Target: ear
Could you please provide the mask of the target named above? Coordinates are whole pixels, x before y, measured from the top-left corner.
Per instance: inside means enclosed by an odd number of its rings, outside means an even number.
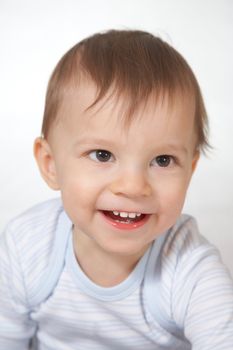
[[[59,186],[58,184],[56,170],[55,163],[50,145],[49,144],[46,140],[41,137],[39,137],[35,140],[34,145],[34,155],[41,174],[44,179],[50,188],[54,190],[59,190]]]
[[[196,168],[198,161],[200,157],[200,151],[198,150],[196,150],[193,157],[192,162],[192,174],[193,174]]]

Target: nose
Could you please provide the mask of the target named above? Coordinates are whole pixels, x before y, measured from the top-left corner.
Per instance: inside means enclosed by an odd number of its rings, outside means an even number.
[[[140,171],[129,171],[123,173],[119,176],[118,176],[116,180],[111,183],[110,188],[111,192],[115,194],[115,195],[119,195],[124,196],[130,198],[149,197],[150,196],[152,192],[152,188],[147,178],[146,174]]]

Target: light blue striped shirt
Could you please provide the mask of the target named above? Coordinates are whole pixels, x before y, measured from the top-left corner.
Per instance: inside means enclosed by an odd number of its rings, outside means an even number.
[[[29,341],[34,336],[37,340],[38,350],[121,350],[132,349],[155,350],[159,349],[184,350],[233,350],[233,283],[227,270],[222,263],[217,250],[200,235],[194,219],[186,215],[182,215],[174,226],[155,241],[140,260],[130,275],[119,285],[109,288],[100,287],[92,282],[84,273],[76,261],[72,243],[72,224],[64,211],[60,199],[39,204],[10,222],[5,232],[0,238],[0,350],[25,350],[29,348]]]

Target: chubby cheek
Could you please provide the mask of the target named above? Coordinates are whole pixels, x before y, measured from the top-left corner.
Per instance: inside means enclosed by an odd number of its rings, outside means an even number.
[[[77,223],[77,221],[84,220],[88,220],[91,215],[92,215],[96,208],[96,203],[98,196],[98,189],[93,181],[93,176],[82,176],[81,172],[75,175],[67,174],[66,179],[62,181],[61,188],[61,194],[65,210],[71,219],[73,223]]]
[[[182,210],[184,203],[187,189],[188,185],[188,181],[179,179],[179,181],[174,181],[172,184],[172,181],[169,185],[168,183],[161,188],[159,195],[159,200],[160,219],[163,221],[167,221],[170,226],[176,221],[180,214]]]

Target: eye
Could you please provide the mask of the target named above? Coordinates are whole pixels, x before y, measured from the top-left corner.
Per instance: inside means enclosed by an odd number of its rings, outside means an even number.
[[[174,157],[173,157],[169,155],[160,155],[156,157],[155,157],[152,162],[152,165],[156,165],[160,167],[168,167],[173,161],[174,163]]]
[[[94,150],[96,151],[91,151],[89,154],[89,156],[92,160],[100,162],[108,162],[112,160],[113,156],[111,153],[111,152],[104,150]]]

